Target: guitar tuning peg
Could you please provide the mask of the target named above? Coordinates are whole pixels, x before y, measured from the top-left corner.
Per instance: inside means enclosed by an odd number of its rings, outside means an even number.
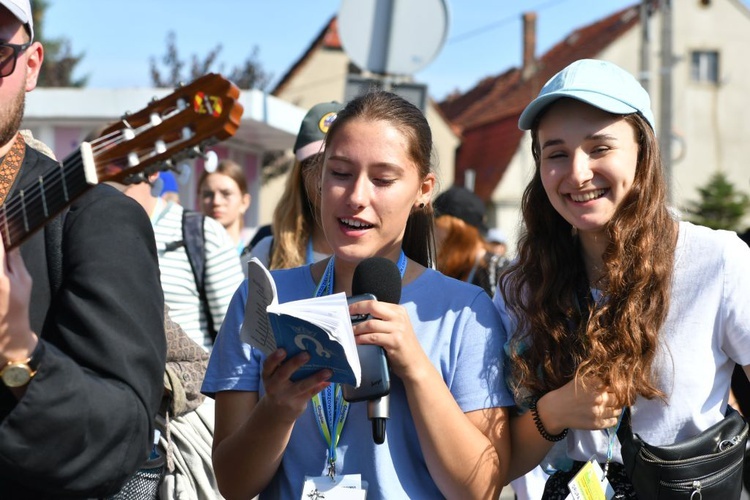
[[[204,164],[204,169],[209,173],[214,173],[218,165],[218,158],[217,154],[213,151],[208,151],[203,154]]]

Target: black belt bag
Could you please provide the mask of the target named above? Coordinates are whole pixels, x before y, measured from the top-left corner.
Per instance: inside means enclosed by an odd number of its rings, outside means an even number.
[[[735,500],[740,498],[742,487],[742,477],[746,443],[748,436],[748,424],[738,412],[727,405],[725,418],[694,437],[680,443],[664,446],[654,446],[644,442],[639,435],[633,433],[630,423],[630,408],[626,408],[617,435],[622,447],[622,456],[626,472],[640,500],[703,499]]]

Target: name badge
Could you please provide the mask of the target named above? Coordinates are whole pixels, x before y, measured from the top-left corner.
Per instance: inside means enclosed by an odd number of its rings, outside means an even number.
[[[365,500],[367,487],[367,482],[361,480],[361,474],[347,474],[345,475],[337,475],[333,477],[327,475],[315,477],[306,476],[301,497],[301,500]]]
[[[571,493],[566,498],[566,500],[611,500],[614,496],[614,491],[600,466],[596,460],[592,457],[579,471],[568,484]]]

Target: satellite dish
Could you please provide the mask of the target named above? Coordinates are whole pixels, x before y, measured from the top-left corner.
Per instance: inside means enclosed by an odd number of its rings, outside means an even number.
[[[446,0],[343,0],[338,15],[338,30],[344,50],[354,63],[360,67],[377,74],[411,75],[428,65],[438,54],[446,39],[449,15]]]

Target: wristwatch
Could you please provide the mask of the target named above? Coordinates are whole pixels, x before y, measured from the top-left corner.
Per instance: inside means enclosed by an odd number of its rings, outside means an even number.
[[[10,388],[16,388],[25,386],[33,378],[37,371],[44,353],[44,342],[40,338],[35,348],[28,359],[24,361],[9,361],[0,371],[0,377],[5,385]]]

